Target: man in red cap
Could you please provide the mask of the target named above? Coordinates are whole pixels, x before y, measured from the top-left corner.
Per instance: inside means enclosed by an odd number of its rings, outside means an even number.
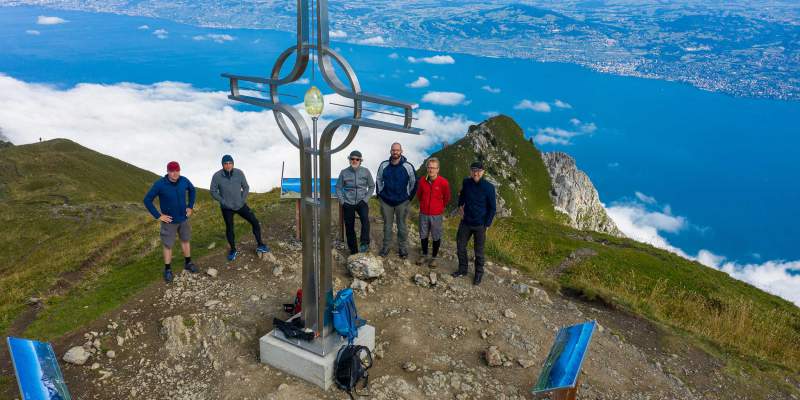
[[[186,178],[180,175],[180,166],[176,161],[172,161],[167,164],[167,174],[153,184],[144,199],[144,204],[153,217],[161,222],[160,236],[163,246],[163,255],[165,267],[164,272],[164,278],[167,283],[173,281],[173,274],[171,270],[172,250],[176,235],[180,238],[181,246],[185,260],[184,269],[192,273],[198,272],[197,267],[192,263],[190,243],[191,235],[191,227],[188,219],[192,214],[196,196],[196,190],[192,183]],[[159,197],[160,211],[152,204],[155,197]]]

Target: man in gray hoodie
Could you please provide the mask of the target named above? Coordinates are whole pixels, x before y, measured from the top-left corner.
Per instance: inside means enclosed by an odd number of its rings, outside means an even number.
[[[243,172],[235,168],[232,156],[226,154],[222,159],[222,168],[213,175],[210,188],[211,196],[220,203],[222,213],[226,227],[226,237],[230,246],[228,261],[234,261],[238,253],[235,245],[234,226],[234,214],[238,214],[251,224],[253,233],[257,242],[257,253],[265,253],[270,251],[266,244],[262,242],[260,223],[246,202],[249,191],[249,186]]]
[[[349,158],[350,166],[341,171],[336,184],[336,193],[340,203],[342,203],[347,243],[351,254],[355,254],[359,252],[368,252],[370,241],[369,212],[368,201],[374,192],[375,186],[371,173],[366,167],[361,166],[362,160],[362,154],[357,150],[351,152]],[[360,248],[356,247],[357,240],[355,230],[355,216],[357,212],[361,223],[361,235]]]

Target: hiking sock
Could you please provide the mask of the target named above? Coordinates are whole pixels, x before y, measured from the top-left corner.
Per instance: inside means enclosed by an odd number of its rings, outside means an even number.
[[[191,257],[185,257],[185,265],[189,265],[187,264],[191,263]]]
[[[421,239],[421,249],[422,255],[427,255],[428,253],[428,249],[429,239],[427,238],[423,238],[425,239]]]
[[[167,270],[171,270],[171,264],[169,263],[165,263],[165,271]]]
[[[441,240],[434,240],[433,242],[432,257],[437,257],[439,249],[441,244]]]

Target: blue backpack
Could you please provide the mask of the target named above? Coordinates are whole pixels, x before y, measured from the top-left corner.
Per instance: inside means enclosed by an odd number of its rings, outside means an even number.
[[[358,328],[365,325],[366,321],[358,316],[353,297],[353,292],[351,288],[347,288],[337,292],[333,303],[332,312],[334,329],[341,335],[347,339],[348,343],[352,344],[354,340],[358,335]]]

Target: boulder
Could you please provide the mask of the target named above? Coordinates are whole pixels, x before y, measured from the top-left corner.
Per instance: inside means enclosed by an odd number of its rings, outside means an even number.
[[[503,358],[500,352],[496,346],[491,346],[484,351],[484,357],[486,361],[488,366],[493,367],[498,367],[503,365]]]
[[[81,346],[76,346],[69,349],[63,357],[63,360],[68,363],[77,365],[81,365],[85,364],[88,359],[91,355],[91,353]]]
[[[347,268],[350,274],[354,277],[362,280],[378,278],[384,274],[385,272],[382,259],[373,255],[366,253],[358,253],[347,257]]]
[[[169,355],[173,356],[177,356],[187,350],[190,344],[190,339],[189,332],[184,323],[184,318],[180,315],[177,315],[165,318],[162,323],[161,333],[165,340],[164,348]]]

